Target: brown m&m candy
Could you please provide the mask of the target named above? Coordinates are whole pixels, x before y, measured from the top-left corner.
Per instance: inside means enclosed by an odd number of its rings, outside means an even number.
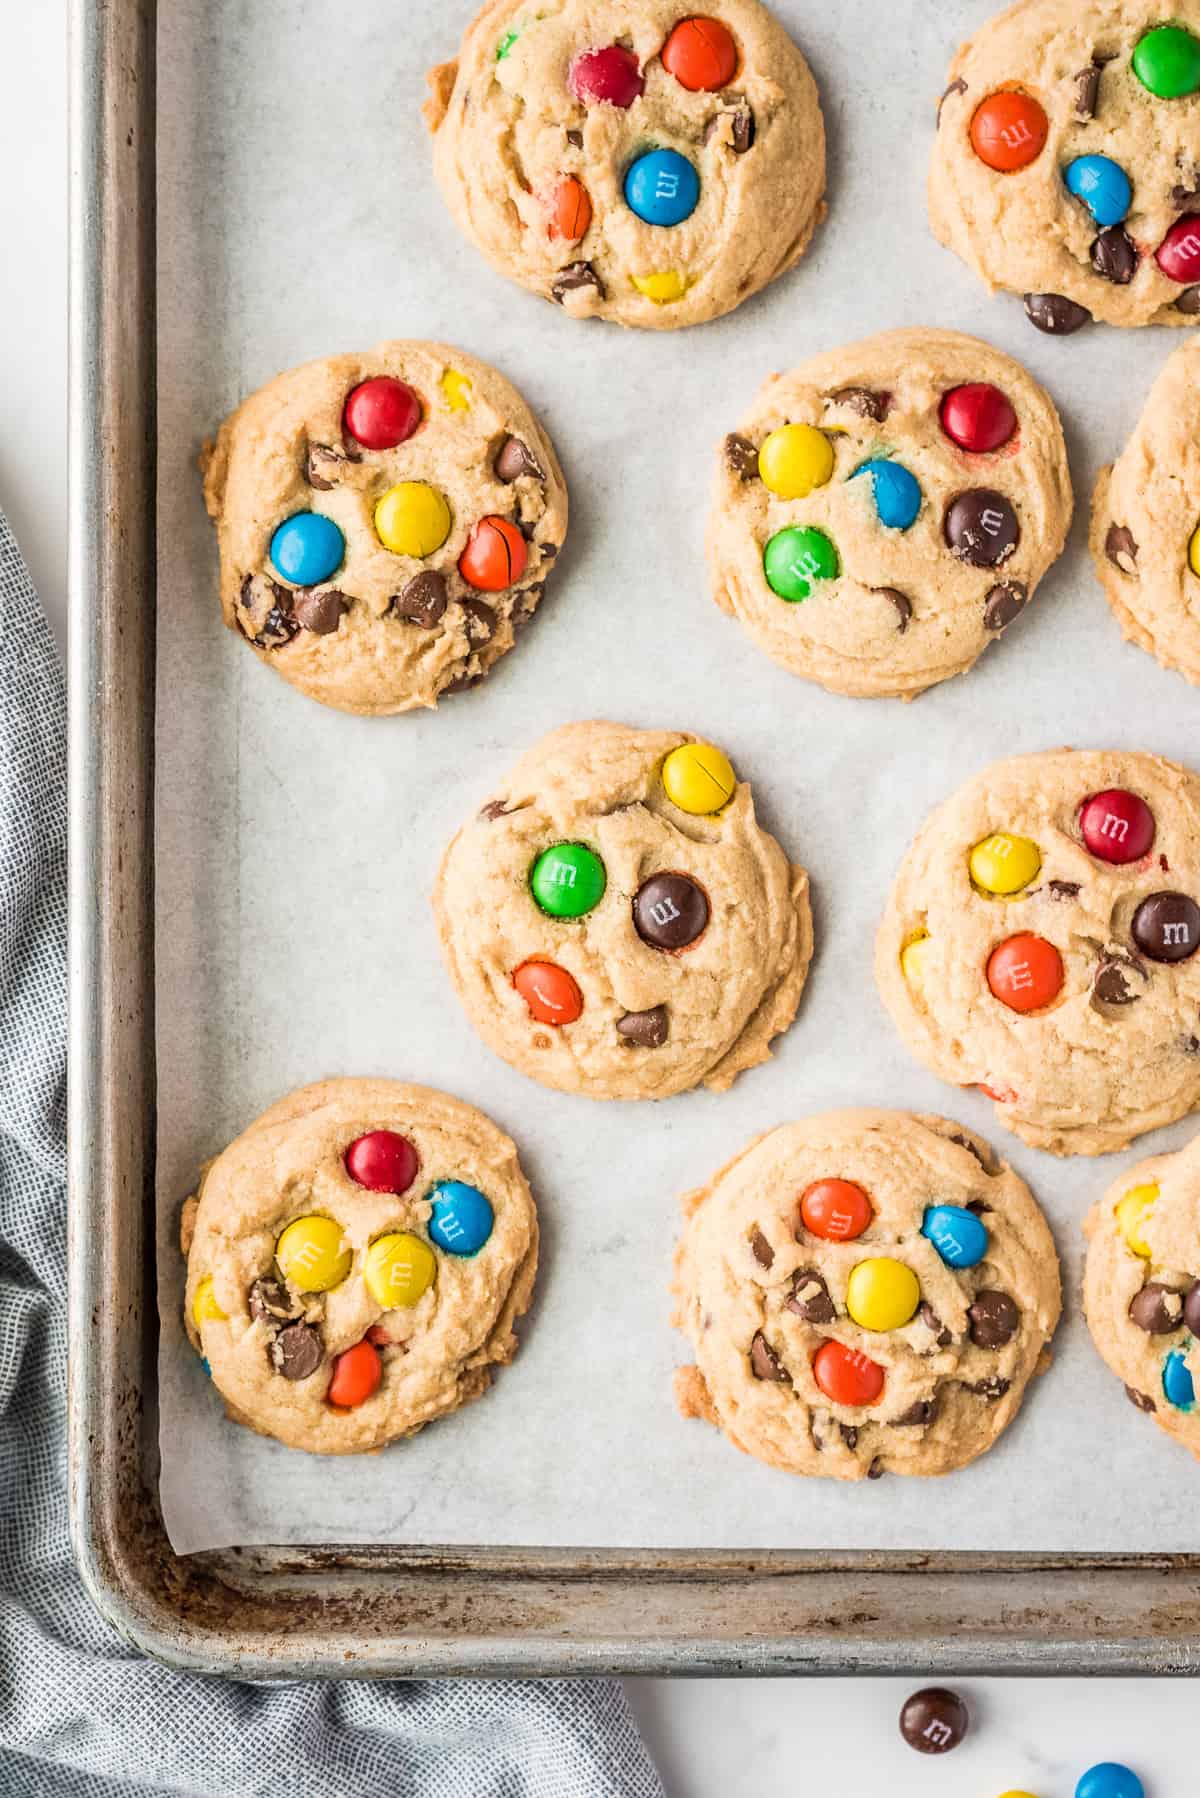
[[[670,951],[683,949],[697,941],[707,927],[710,914],[708,900],[702,888],[688,876],[678,873],[663,873],[652,877],[642,884],[633,902],[634,925],[640,938],[652,947]]]
[[[950,502],[945,515],[944,532],[946,543],[956,557],[972,566],[993,567],[1000,565],[1012,555],[1020,541],[1020,528],[1014,508],[1004,495],[992,489],[978,488],[961,493]]]
[[[930,1687],[915,1692],[905,1701],[900,1714],[899,1725],[902,1736],[909,1746],[924,1754],[939,1755],[951,1751],[963,1741],[969,1726],[969,1715],[966,1704],[958,1694],[948,1688]]]
[[[1187,894],[1163,891],[1153,894],[1141,902],[1134,914],[1131,927],[1134,941],[1146,956],[1157,962],[1173,964],[1188,960],[1200,946],[1200,906]]]

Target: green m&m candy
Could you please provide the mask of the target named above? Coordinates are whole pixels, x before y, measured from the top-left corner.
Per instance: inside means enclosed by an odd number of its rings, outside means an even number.
[[[606,872],[601,858],[587,846],[577,843],[561,843],[543,851],[534,862],[530,875],[530,887],[536,903],[546,914],[561,918],[578,918],[590,911],[601,901],[606,887]]]
[[[1185,97],[1200,89],[1200,38],[1182,26],[1165,24],[1151,29],[1140,39],[1133,53],[1133,70],[1143,86],[1156,97],[1165,98]]]
[[[500,40],[496,52],[496,61],[505,60],[512,50],[520,35],[519,31],[515,29],[508,29]]]
[[[827,534],[813,527],[790,526],[777,533],[768,541],[764,553],[764,571],[769,585],[778,596],[790,603],[806,600],[817,582],[835,578],[840,571],[837,551]]]

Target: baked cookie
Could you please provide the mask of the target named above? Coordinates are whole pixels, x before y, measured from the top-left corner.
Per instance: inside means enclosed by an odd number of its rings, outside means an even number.
[[[708,532],[708,552],[715,598],[780,665],[852,697],[909,697],[968,668],[1020,613],[1065,543],[1074,505],[1062,428],[1052,400],[1019,364],[979,340],[949,330],[895,330],[815,358],[788,374],[771,376],[740,426],[723,441]]]
[[[1150,754],[1063,750],[1015,757],[984,770],[933,812],[902,861],[877,935],[876,974],[883,1000],[911,1051],[937,1075],[957,1085],[979,1085],[995,1102],[999,1119],[1024,1141],[1057,1154],[1097,1154],[1122,1148],[1142,1132],[1173,1122],[1200,1104],[1200,778],[1184,768]]]
[[[591,721],[553,731],[520,760],[473,821],[457,834],[442,860],[433,901],[443,954],[467,1016],[488,1046],[522,1072],[550,1087],[598,1098],[662,1098],[701,1084],[721,1092],[742,1071],[770,1057],[770,1043],[794,1018],[813,949],[807,877],[757,821],[749,784],[739,781],[722,751],[689,735]]]
[[[426,116],[434,136],[436,176],[455,221],[498,271],[576,315],[654,329],[675,329],[721,316],[792,267],[802,255],[825,210],[825,134],[816,85],[801,52],[759,0],[722,0],[716,16],[692,14],[673,0],[487,0],[465,37],[457,60],[432,70]]]
[[[985,1452],[1015,1417],[1030,1377],[1039,1370],[1062,1309],[1058,1261],[1050,1231],[1027,1186],[980,1140],[946,1119],[879,1110],[836,1112],[775,1129],[760,1137],[683,1203],[686,1222],[676,1255],[676,1324],[688,1337],[697,1362],[676,1372],[676,1395],[681,1413],[714,1422],[742,1451],[787,1471],[854,1481],[890,1472],[924,1476],[950,1473]]]
[[[1084,1287],[1086,1321],[1104,1362],[1125,1384],[1130,1401],[1200,1458],[1200,1414],[1195,1401],[1200,1378],[1200,1140],[1198,1136],[1183,1151],[1153,1157],[1126,1171],[1088,1215],[1084,1227],[1089,1242]]]
[[[341,1078],[310,1085],[274,1105],[204,1169],[198,1195],[185,1203],[181,1241],[188,1262],[184,1323],[233,1419],[293,1447],[323,1455],[375,1450],[480,1396],[490,1384],[493,1366],[511,1361],[519,1345],[513,1327],[530,1302],[537,1264],[539,1224],[513,1142],[477,1110],[440,1092],[388,1080]]]
[[[935,235],[990,285],[1022,293],[1031,322],[1050,334],[1068,334],[1093,318],[1118,326],[1192,323],[1200,312],[1200,0],[1059,0],[1018,0],[981,29],[955,56],[940,109],[929,187],[930,218]]]
[[[386,715],[436,705],[439,696],[476,683],[509,648],[538,603],[567,530],[567,492],[552,444],[519,394],[499,373],[472,357],[443,345],[396,340],[367,353],[334,356],[282,374],[243,403],[201,455],[207,509],[218,525],[223,618],[285,679],[311,697],[345,712]]]
[[[1091,547],[1098,575],[1125,637],[1154,655],[1164,667],[1181,672],[1189,681],[1200,685],[1200,442],[1196,429],[1200,411],[1200,337],[1190,337],[1172,354],[1153,386],[1138,425],[1115,465],[1101,471],[1093,499]]]

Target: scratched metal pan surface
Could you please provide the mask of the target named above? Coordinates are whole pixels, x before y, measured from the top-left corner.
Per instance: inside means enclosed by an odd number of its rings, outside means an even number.
[[[286,1546],[174,1556],[156,1501],[154,1224],[155,1010],[152,908],[155,597],[155,8],[150,0],[72,0],[71,630],[72,928],[70,1481],[74,1540],[81,1571],[98,1606],[143,1651],[178,1666],[246,1677],[645,1673],[1193,1673],[1200,1670],[1200,1558],[1189,1556],[652,1552]]]

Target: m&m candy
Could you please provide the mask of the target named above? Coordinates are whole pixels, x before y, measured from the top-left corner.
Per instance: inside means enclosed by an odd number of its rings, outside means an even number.
[[[1097,225],[1104,229],[1121,223],[1128,214],[1132,201],[1132,186],[1124,170],[1113,159],[1097,154],[1087,154],[1074,159],[1065,170],[1064,178],[1068,191],[1087,206]]]
[[[737,782],[733,768],[723,752],[710,743],[684,744],[673,751],[665,758],[662,770],[663,785],[669,799],[678,809],[696,816],[711,815],[721,810],[735,795]]]
[[[1140,903],[1133,915],[1130,930],[1135,944],[1150,959],[1163,964],[1177,964],[1189,959],[1200,949],[1200,905],[1188,894],[1165,891],[1152,894]]]
[[[342,531],[332,519],[317,513],[300,511],[276,528],[270,544],[270,559],[278,574],[285,580],[297,586],[315,586],[327,580],[339,569],[345,554],[345,541]]]
[[[764,551],[764,574],[773,592],[789,603],[796,603],[807,599],[818,582],[836,578],[840,571],[838,554],[830,538],[822,531],[814,527],[789,526],[772,536]]]
[[[1043,1009],[1058,997],[1065,979],[1063,964],[1058,950],[1044,938],[1027,931],[1006,939],[993,950],[987,964],[986,976],[988,986],[994,996],[1010,1010],[1023,1014]]]
[[[1011,896],[1028,887],[1037,876],[1041,867],[1041,856],[1037,845],[1029,839],[1005,833],[995,833],[976,844],[970,853],[969,868],[972,881],[981,892],[998,897]]]
[[[434,1243],[448,1253],[464,1258],[472,1257],[479,1253],[489,1240],[494,1227],[494,1210],[485,1195],[473,1186],[460,1181],[444,1180],[437,1184],[430,1195],[433,1203],[433,1214],[428,1226],[429,1234]]]
[[[948,1688],[929,1687],[915,1692],[904,1702],[899,1719],[900,1732],[907,1744],[922,1754],[939,1756],[951,1751],[961,1744],[969,1730],[970,1718],[966,1704],[958,1693]]]
[[[931,949],[931,937],[923,931],[911,938],[902,948],[900,956],[901,971],[908,985],[919,995],[923,994]]]
[[[944,1204],[926,1208],[921,1228],[922,1235],[932,1242],[943,1262],[957,1270],[975,1267],[986,1256],[989,1239],[986,1227],[975,1213],[964,1207]]]
[[[447,410],[454,413],[470,412],[471,407],[472,384],[469,378],[453,368],[447,368],[443,374],[439,383]]]
[[[720,21],[708,16],[691,16],[679,22],[671,31],[662,48],[661,61],[666,70],[686,89],[693,92],[715,92],[726,87],[733,81],[738,65],[738,51],[732,35]]]
[[[1184,214],[1169,230],[1155,255],[1158,265],[1169,279],[1183,284],[1200,282],[1200,213]]]
[[[398,1133],[386,1130],[379,1130],[362,1135],[353,1141],[345,1153],[345,1165],[352,1179],[367,1190],[398,1195],[407,1190],[417,1173],[418,1159],[415,1149],[408,1139]]]
[[[1194,1382],[1183,1352],[1176,1350],[1167,1356],[1164,1365],[1162,1382],[1164,1395],[1173,1407],[1182,1411],[1189,1411],[1194,1407],[1196,1396]]]
[[[684,298],[689,284],[684,274],[677,270],[666,270],[653,273],[631,276],[631,282],[638,291],[658,305],[670,304]]]
[[[920,1287],[916,1274],[904,1263],[889,1257],[875,1257],[856,1264],[851,1272],[847,1286],[846,1305],[850,1317],[863,1328],[876,1332],[886,1332],[900,1328],[910,1322],[920,1304]]]
[[[918,516],[922,502],[922,492],[916,477],[900,463],[884,458],[874,458],[861,465],[852,478],[865,475],[870,479],[876,512],[881,524],[887,528],[902,531],[909,529]]]
[[[800,1219],[805,1229],[824,1240],[847,1241],[859,1238],[870,1225],[874,1214],[870,1200],[864,1189],[855,1183],[837,1178],[816,1181],[806,1189],[800,1200]]]
[[[447,541],[452,525],[450,509],[443,495],[425,482],[402,482],[389,489],[377,503],[374,515],[376,532],[385,548],[395,554],[421,560],[432,555]]]
[[[224,1321],[227,1315],[220,1306],[215,1297],[213,1277],[207,1276],[198,1283],[193,1300],[193,1319],[198,1330],[205,1321]]]
[[[352,1262],[352,1252],[343,1246],[343,1230],[335,1220],[322,1215],[310,1215],[295,1220],[284,1229],[276,1243],[276,1260],[284,1276],[301,1291],[326,1291],[341,1283],[349,1273]]]
[[[837,1341],[831,1340],[824,1343],[813,1357],[812,1370],[817,1386],[833,1403],[849,1407],[861,1407],[874,1403],[884,1391],[885,1373],[883,1368],[860,1351],[854,1350]]]
[[[396,377],[378,376],[362,382],[351,391],[344,404],[343,425],[346,433],[365,448],[375,451],[389,450],[405,442],[417,431],[422,419],[421,403],[413,389]]]
[[[1154,815],[1144,800],[1126,789],[1107,789],[1091,796],[1082,806],[1079,816],[1080,831],[1084,842],[1091,854],[1108,863],[1123,865],[1139,860],[1149,852],[1155,837]]]
[[[459,559],[458,570],[470,586],[481,591],[500,592],[520,581],[526,569],[528,558],[527,543],[520,530],[511,520],[497,516],[487,516],[476,525]]]
[[[700,198],[700,178],[693,164],[675,150],[657,148],[640,156],[629,166],[624,183],[625,200],[631,211],[646,224],[662,227],[671,227],[682,223],[694,212]]]
[[[643,94],[645,84],[635,54],[619,44],[585,50],[574,57],[568,73],[568,87],[573,96],[584,105],[609,104],[626,110]]]
[[[1082,1775],[1075,1788],[1075,1798],[1145,1798],[1144,1788],[1141,1779],[1130,1769],[1121,1763],[1105,1762],[1094,1766]]]
[[[1148,31],[1139,41],[1133,53],[1132,64],[1135,75],[1145,88],[1158,98],[1184,98],[1200,89],[1200,39],[1181,25],[1162,24]]]
[[[1120,1234],[1131,1252],[1146,1260],[1151,1259],[1152,1251],[1143,1234],[1144,1227],[1159,1197],[1160,1189],[1156,1183],[1147,1183],[1129,1189],[1116,1205],[1114,1213]]]
[[[370,1398],[379,1387],[382,1377],[382,1360],[376,1348],[364,1339],[334,1359],[331,1379],[326,1395],[328,1403],[341,1409],[355,1408]]]
[[[550,196],[547,209],[549,217],[548,233],[551,238],[576,243],[585,236],[592,222],[593,210],[589,194],[582,181],[574,176],[566,176],[558,183]]]
[[[1041,105],[1031,96],[1016,90],[1000,90],[984,99],[974,113],[970,128],[970,140],[977,157],[996,172],[1012,173],[1023,169],[1037,159],[1046,143],[1049,127],[1047,115]]]
[[[975,454],[993,453],[1010,441],[1017,429],[1018,421],[1014,408],[1002,391],[990,383],[978,382],[961,385],[946,393],[941,404],[939,415],[942,430],[960,449]]]
[[[560,1027],[575,1022],[583,1012],[583,998],[579,986],[567,970],[554,963],[541,960],[530,960],[517,967],[512,977],[513,986],[524,1000],[533,1018],[538,1022],[554,1027]]]
[[[788,424],[769,433],[758,452],[758,473],[771,492],[785,499],[806,498],[813,490],[827,484],[834,473],[834,453],[828,437],[823,432],[808,424]]]
[[[530,876],[530,886],[534,899],[542,910],[551,916],[563,918],[578,918],[590,911],[601,901],[606,887],[606,872],[602,859],[584,844],[563,842],[545,850],[535,860]]]
[[[1191,571],[1200,578],[1200,525],[1199,523],[1189,542],[1188,563]]]
[[[392,1232],[375,1239],[367,1250],[363,1278],[372,1296],[383,1309],[412,1308],[435,1281],[436,1259],[428,1244],[421,1238],[409,1232]]]
[[[511,28],[504,33],[497,46],[495,60],[499,62],[507,59],[519,38],[521,33],[517,30]]]

